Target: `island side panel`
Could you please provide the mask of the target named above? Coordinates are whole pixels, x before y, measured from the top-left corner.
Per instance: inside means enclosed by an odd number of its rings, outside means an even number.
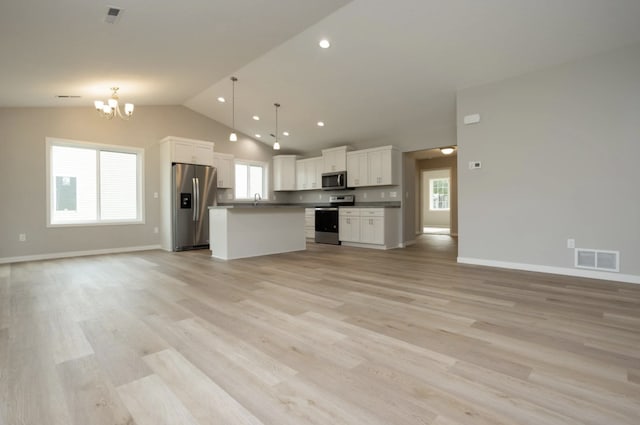
[[[224,259],[234,259],[288,252],[306,250],[306,239],[304,231],[304,208],[280,208],[276,207],[238,208],[222,208],[218,209],[214,207],[211,211],[216,211],[211,217],[211,244],[213,257]],[[225,226],[224,232],[214,230],[220,226]],[[216,223],[218,215],[225,218]],[[217,248],[221,245],[225,245],[226,250]]]
[[[229,255],[228,218],[227,209],[210,209],[209,211],[210,219],[209,228],[210,236],[209,234],[210,248],[212,253],[212,257],[227,260]]]

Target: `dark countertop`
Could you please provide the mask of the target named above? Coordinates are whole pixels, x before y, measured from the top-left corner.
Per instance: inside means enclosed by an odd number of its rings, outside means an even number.
[[[345,208],[400,208],[401,204],[398,200],[393,202],[356,202],[355,205],[350,205],[338,206]],[[333,207],[336,205],[324,204],[310,204],[306,204],[302,204],[307,208],[324,207]]]
[[[230,209],[234,208],[247,209],[254,209],[277,208],[305,208],[304,204],[296,204],[274,203],[270,203],[264,202],[255,204],[252,202],[248,203],[229,203],[221,204],[214,206],[209,206],[209,209]]]
[[[328,207],[336,206],[326,203],[322,204],[304,203],[281,203],[259,202],[255,206],[253,202],[238,202],[236,203],[221,203],[216,206],[209,206],[210,209],[239,208],[305,208]],[[400,201],[390,201],[388,202],[356,202],[355,205],[345,205],[341,207],[349,208],[400,208],[401,204]]]

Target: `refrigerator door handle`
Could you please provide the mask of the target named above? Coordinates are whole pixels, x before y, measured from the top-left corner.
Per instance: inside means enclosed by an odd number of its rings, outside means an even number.
[[[193,221],[197,221],[198,203],[197,179],[198,178],[192,178],[192,183],[193,203],[193,213],[192,215]]]
[[[199,183],[199,178],[197,177],[194,179],[196,180],[197,200],[197,206],[196,217],[196,221],[199,221],[200,219],[200,212],[201,204],[200,206],[201,200],[201,195]]]

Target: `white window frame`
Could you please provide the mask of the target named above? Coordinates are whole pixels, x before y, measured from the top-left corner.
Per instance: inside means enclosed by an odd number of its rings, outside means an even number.
[[[429,178],[429,211],[449,211],[451,203],[451,182],[450,177],[438,177],[434,178]],[[448,208],[440,208],[434,207],[433,197],[434,193],[434,183],[441,180],[446,180],[447,182],[448,194],[447,192],[448,198]]]
[[[46,138],[46,227],[72,227],[114,225],[145,224],[145,218],[144,203],[145,198],[144,171],[144,149],[117,145],[111,145],[82,141],[49,137]],[[97,209],[98,219],[96,220],[62,223],[52,223],[51,221],[53,185],[54,183],[51,174],[51,148],[57,146],[90,149],[94,150],[98,152],[103,151],[122,153],[135,154],[137,159],[137,207],[138,217],[133,220],[129,219],[125,220],[103,220],[99,218],[100,210],[100,176],[99,159],[97,159],[96,178]]]
[[[263,171],[263,186],[262,190],[263,194],[262,200],[269,200],[269,178],[268,180],[269,172],[269,163],[261,161],[240,159],[236,158],[234,161],[234,186],[233,191],[235,196],[237,184],[237,179],[236,164],[251,166],[258,166],[262,167]],[[250,197],[244,198],[235,198],[236,200],[240,200],[253,201],[254,199],[253,195],[248,196]]]

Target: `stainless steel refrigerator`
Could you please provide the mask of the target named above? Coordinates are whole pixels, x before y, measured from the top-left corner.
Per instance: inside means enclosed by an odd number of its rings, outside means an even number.
[[[208,206],[216,205],[217,201],[216,193],[217,187],[217,177],[216,168],[208,166],[190,164],[176,163],[172,165],[172,181],[173,185],[172,206],[173,238],[173,251],[179,251],[193,249],[209,248],[209,215]]]

